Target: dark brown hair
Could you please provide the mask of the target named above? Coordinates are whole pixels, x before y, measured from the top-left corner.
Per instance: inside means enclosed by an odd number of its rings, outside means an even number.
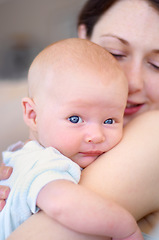
[[[120,0],[88,0],[83,7],[79,15],[77,24],[78,26],[82,24],[83,24],[86,26],[87,36],[89,38],[91,37],[94,27],[102,15],[115,3]],[[159,0],[144,0],[147,1],[153,8],[157,9],[158,12],[159,10]]]

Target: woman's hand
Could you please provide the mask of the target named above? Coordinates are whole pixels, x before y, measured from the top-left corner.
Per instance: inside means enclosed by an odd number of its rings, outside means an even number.
[[[0,184],[0,211],[2,210],[5,205],[5,201],[8,197],[10,191],[9,187],[5,186],[1,186]],[[11,167],[7,167],[3,165],[1,165],[0,168],[0,180],[3,180],[9,178],[12,172],[12,168]]]

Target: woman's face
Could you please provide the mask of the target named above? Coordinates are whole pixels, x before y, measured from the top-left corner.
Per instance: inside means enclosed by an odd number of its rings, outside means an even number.
[[[90,40],[102,46],[115,56],[115,57],[119,62],[127,77],[129,85],[129,92],[127,106],[125,110],[124,121],[125,124],[140,113],[150,110],[159,109],[159,26],[159,12],[148,5],[147,1],[139,0],[121,0],[111,7],[100,19],[95,26],[92,36]]]

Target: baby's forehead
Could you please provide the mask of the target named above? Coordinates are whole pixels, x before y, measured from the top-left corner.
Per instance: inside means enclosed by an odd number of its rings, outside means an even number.
[[[63,77],[66,73],[73,74],[78,74],[82,72],[85,74],[89,70],[91,76],[91,72],[96,73],[105,74],[106,77],[110,75],[116,77],[117,73],[120,75],[121,71],[115,59],[105,50],[101,47],[87,40],[79,39],[68,39],[66,40],[60,41],[51,45],[46,48],[36,57],[31,66],[29,73],[29,79],[30,83],[34,82],[31,87],[41,85],[50,78],[57,81],[57,78],[63,75]]]
[[[72,63],[84,60],[82,61],[89,61],[95,63],[95,64],[103,62],[108,64],[109,65],[116,65],[116,62],[112,55],[110,54],[104,49],[100,46],[87,40],[81,39],[67,39],[55,43],[50,45],[43,50],[37,57],[35,62],[44,63],[44,61],[53,65],[61,64],[70,62]]]

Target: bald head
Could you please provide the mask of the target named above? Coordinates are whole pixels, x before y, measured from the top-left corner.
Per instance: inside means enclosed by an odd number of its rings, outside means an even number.
[[[61,133],[67,137],[69,134],[63,134],[64,131],[69,132],[72,128],[68,127],[69,117],[76,115],[82,118],[96,122],[102,123],[107,119],[112,118],[117,122],[120,127],[119,132],[121,133],[122,129],[123,115],[127,99],[128,88],[125,76],[119,65],[113,57],[113,56],[101,47],[87,40],[79,39],[68,39],[54,43],[43,50],[34,60],[30,68],[28,77],[29,87],[29,98],[24,98],[22,103],[24,111],[24,118],[26,123],[30,129],[30,139],[36,139],[44,146],[53,146],[60,150],[61,150],[61,136],[59,139],[59,144],[53,141],[55,132]],[[64,155],[69,156],[62,151],[61,151]]]
[[[87,40],[72,38],[73,39],[68,39],[53,43],[47,47],[41,52],[39,54],[34,60],[30,67],[28,76],[29,88],[29,95],[32,99],[45,85],[50,84],[50,80],[53,84],[55,83],[61,84],[60,80],[58,76],[65,73],[65,72],[69,72],[73,71],[77,74],[85,71],[84,68],[91,68],[93,72],[95,69],[100,72],[106,71],[108,75],[111,70],[111,74],[115,73],[114,77],[117,74],[123,74],[118,64],[114,58],[106,50],[99,46]],[[107,81],[114,79],[113,77]],[[69,81],[69,79],[66,80]]]

